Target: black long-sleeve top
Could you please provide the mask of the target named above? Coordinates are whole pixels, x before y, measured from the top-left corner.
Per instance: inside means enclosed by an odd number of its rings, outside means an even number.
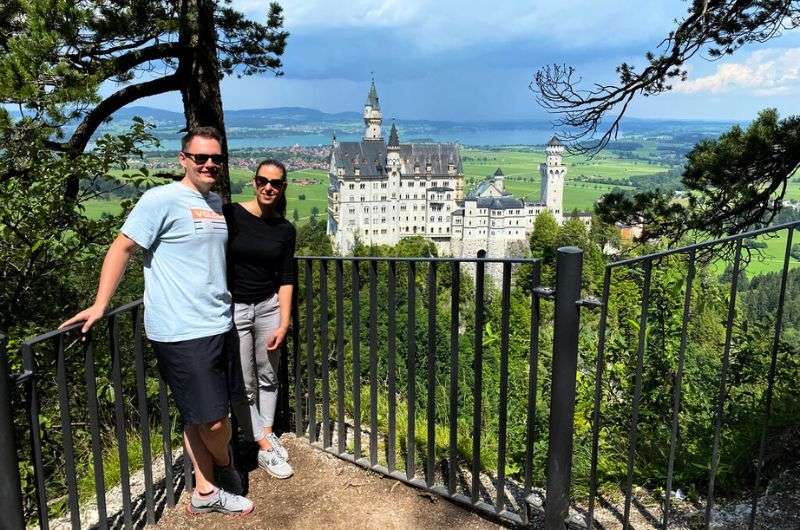
[[[228,227],[227,273],[228,277],[228,286],[234,302],[245,303],[257,303],[272,297],[281,285],[292,284],[294,280],[294,270],[293,261],[296,237],[295,227],[283,217],[265,218],[254,215],[238,203],[225,205],[223,211]]]

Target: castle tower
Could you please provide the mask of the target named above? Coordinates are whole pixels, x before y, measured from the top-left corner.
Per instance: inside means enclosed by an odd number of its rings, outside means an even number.
[[[401,163],[400,154],[400,146],[398,133],[394,123],[392,123],[389,138],[387,145],[387,167],[399,172]]]
[[[382,140],[381,130],[382,116],[380,109],[379,100],[373,78],[369,93],[365,104],[363,117],[365,125],[364,140]]]
[[[566,167],[563,163],[563,154],[565,149],[562,143],[554,136],[548,143],[545,150],[547,155],[545,164],[540,164],[541,188],[540,201],[549,209],[560,223],[563,218],[563,195],[564,181],[566,177]]]
[[[500,168],[498,167],[493,176],[494,180],[494,185],[497,190],[504,193],[504,182],[505,178],[504,174]]]

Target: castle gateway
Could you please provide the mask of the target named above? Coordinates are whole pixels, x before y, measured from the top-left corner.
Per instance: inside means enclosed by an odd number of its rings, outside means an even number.
[[[480,251],[486,251],[487,257],[503,257],[516,254],[515,249],[527,248],[527,240],[538,214],[548,209],[560,223],[563,218],[563,186],[567,171],[562,161],[564,147],[555,137],[548,142],[546,163],[540,164],[541,186],[539,203],[512,196],[504,187],[505,177],[500,167],[465,198],[463,168],[457,144],[405,144],[400,142],[396,127],[392,124],[387,143],[382,134],[382,116],[377,92],[373,81],[364,108],[365,131],[361,142],[340,142],[334,138],[331,150],[329,173],[327,232],[339,254],[350,254],[356,240],[369,245],[395,245],[403,237],[421,236],[434,242],[440,255],[459,256],[474,256]]]

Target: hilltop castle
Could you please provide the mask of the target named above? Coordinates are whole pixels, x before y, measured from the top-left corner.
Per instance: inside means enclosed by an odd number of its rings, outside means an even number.
[[[365,134],[360,142],[340,142],[334,137],[330,157],[327,232],[338,252],[348,254],[357,239],[366,244],[395,245],[401,238],[418,235],[435,242],[440,255],[473,256],[483,250],[488,257],[505,257],[511,254],[515,245],[525,246],[537,215],[548,209],[560,223],[563,218],[563,190],[566,171],[563,161],[564,146],[554,137],[546,147],[547,161],[540,165],[541,185],[539,202],[532,202],[516,197],[505,191],[505,176],[500,168],[484,180],[468,195],[464,197],[464,173],[457,144],[402,144],[393,123],[386,143],[382,134],[382,117],[378,95],[373,80],[364,108]]]

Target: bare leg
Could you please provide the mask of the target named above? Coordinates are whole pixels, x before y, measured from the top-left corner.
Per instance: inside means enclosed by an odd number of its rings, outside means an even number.
[[[198,426],[198,434],[205,448],[210,456],[211,464],[215,464],[220,467],[226,467],[230,465],[230,458],[228,446],[230,440],[231,434],[230,424],[228,418],[224,418]]]
[[[194,466],[195,474],[195,487],[197,492],[207,493],[214,489],[213,478],[213,460],[204,443],[199,434],[199,425],[187,425],[184,430],[184,442],[190,458]]]
[[[266,436],[272,432],[272,427],[266,427],[266,425],[263,429],[263,435],[260,439],[256,441],[258,445],[261,450],[269,450],[273,448],[272,444]]]

